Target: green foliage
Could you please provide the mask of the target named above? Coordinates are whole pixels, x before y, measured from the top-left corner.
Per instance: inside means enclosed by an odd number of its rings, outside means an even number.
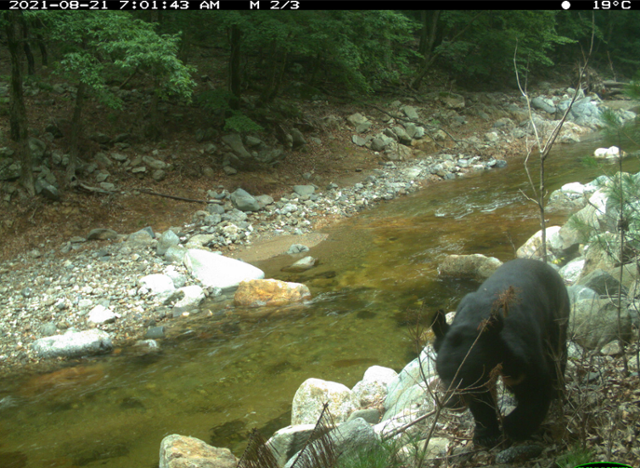
[[[587,449],[581,448],[575,448],[571,451],[559,457],[556,461],[557,466],[560,468],[573,468],[579,465],[591,462],[593,458],[593,452]]]
[[[195,84],[191,78],[194,68],[183,64],[177,57],[179,35],[157,35],[152,24],[136,19],[130,13],[117,11],[83,11],[79,12],[55,11],[40,11],[37,15],[47,29],[50,38],[59,42],[63,55],[57,66],[57,72],[68,78],[85,84],[92,93],[104,104],[112,108],[118,109],[122,107],[122,101],[109,88],[106,83],[107,76],[115,74],[123,80],[134,73],[144,73],[149,79],[159,97],[165,98],[173,94],[190,101]]]
[[[224,130],[242,133],[261,132],[265,129],[243,113],[239,111],[232,109],[231,101],[235,99],[232,93],[224,89],[206,90],[195,97],[196,103],[204,109],[214,114],[218,113],[222,115],[231,115],[225,119]]]
[[[520,71],[537,66],[553,66],[550,54],[554,47],[576,42],[571,38],[556,33],[556,18],[559,12],[545,11],[486,11],[482,12],[457,10],[442,12],[441,19],[443,30],[443,41],[436,47],[436,51],[454,71],[467,78],[477,76],[485,78],[496,75],[503,77],[513,74],[513,61],[514,51],[518,48],[517,63]]]
[[[393,444],[387,443],[382,443],[371,447],[365,447],[361,448],[349,456],[345,455],[339,459],[337,468],[398,468],[403,465],[395,455],[396,448]]]
[[[215,89],[211,90],[207,90],[195,96],[195,101],[199,106],[208,111],[213,113],[221,111],[225,112],[231,109],[230,102],[234,97],[232,93],[225,89]]]
[[[637,24],[640,24],[640,11],[602,11],[595,15],[596,24],[602,32],[602,41],[600,53],[603,55],[602,60],[608,63],[610,58],[620,71],[624,71],[634,73],[640,66],[640,36]]]
[[[625,89],[625,95],[632,99],[640,100],[640,71],[638,71]]]
[[[230,117],[225,119],[224,131],[231,131],[241,133],[261,132],[265,129],[258,124],[242,113],[237,111]]]

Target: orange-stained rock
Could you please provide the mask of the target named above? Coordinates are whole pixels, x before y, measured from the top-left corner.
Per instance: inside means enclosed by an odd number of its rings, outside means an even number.
[[[234,301],[237,306],[251,307],[270,306],[280,306],[292,303],[301,302],[311,298],[311,294],[307,286],[302,284],[288,282],[272,279],[258,280],[250,280],[241,282],[235,294]]]
[[[87,366],[80,365],[73,367],[65,368],[49,373],[35,376],[29,379],[21,388],[21,394],[28,396],[34,396],[46,391],[50,392],[67,391],[70,387],[83,386],[87,386],[95,383],[104,378],[105,373],[102,365],[98,364],[97,365]]]
[[[194,437],[172,434],[164,438],[161,443],[159,468],[236,468],[239,460],[226,448],[219,448],[211,446],[200,440]]]

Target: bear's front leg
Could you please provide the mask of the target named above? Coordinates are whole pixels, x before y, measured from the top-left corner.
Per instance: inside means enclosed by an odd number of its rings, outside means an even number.
[[[522,440],[528,438],[540,425],[544,419],[548,411],[553,393],[543,386],[527,387],[527,382],[525,381],[512,389],[517,399],[517,407],[508,415],[504,418],[503,425],[504,431],[511,440]]]
[[[469,396],[469,407],[475,419],[475,428],[473,440],[475,444],[490,447],[496,444],[499,439],[501,434],[497,417],[495,401],[490,391],[486,391],[473,394]]]

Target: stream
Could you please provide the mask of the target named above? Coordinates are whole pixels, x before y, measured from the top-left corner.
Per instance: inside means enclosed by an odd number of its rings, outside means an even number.
[[[507,167],[432,185],[415,194],[388,202],[326,228],[329,238],[308,253],[320,260],[320,265],[302,274],[283,273],[280,268],[293,262],[289,255],[255,263],[269,277],[308,284],[314,296],[309,304],[259,311],[223,309],[214,302],[205,303],[201,312],[185,320],[161,346],[162,353],[140,356],[124,353],[83,360],[83,364],[53,373],[0,382],[0,466],[4,468],[137,467],[157,468],[160,443],[164,436],[175,433],[197,437],[216,446],[229,448],[240,457],[248,431],[256,427],[267,437],[290,422],[292,396],[303,381],[311,377],[339,382],[352,387],[372,364],[400,370],[416,355],[409,331],[413,311],[454,310],[461,297],[478,286],[475,282],[437,278],[437,263],[444,255],[480,253],[506,261],[514,257],[514,250],[539,229],[537,207],[523,198],[520,189],[530,193],[521,161],[512,160]],[[602,168],[582,164],[581,159],[598,147],[612,144],[597,138],[570,146],[557,146],[547,162],[547,186],[550,192],[571,181],[588,182],[604,172]],[[638,172],[637,160],[624,161],[624,170]],[[565,221],[565,216],[550,214],[548,226]]]

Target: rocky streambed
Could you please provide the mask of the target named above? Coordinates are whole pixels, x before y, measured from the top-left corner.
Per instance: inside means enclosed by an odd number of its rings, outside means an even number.
[[[444,179],[472,171],[482,171],[501,167],[507,163],[502,160],[481,161],[479,157],[444,154],[408,162],[390,162],[360,183],[347,187],[330,186],[321,191],[312,185],[295,186],[291,194],[275,202],[268,196],[254,197],[242,190],[229,193],[223,190],[210,192],[212,202],[207,209],[194,213],[194,224],[172,228],[164,233],[154,233],[150,227],[135,233],[123,235],[107,229],[99,228],[48,251],[36,249],[0,265],[0,306],[4,311],[0,319],[0,365],[7,370],[30,364],[49,354],[36,351],[32,345],[36,340],[53,335],[96,328],[108,332],[111,343],[87,348],[99,352],[139,340],[163,337],[161,325],[186,312],[194,312],[205,297],[218,295],[221,303],[231,299],[220,291],[229,285],[206,284],[190,273],[184,263],[184,256],[189,249],[219,250],[234,245],[249,245],[262,237],[284,234],[302,235],[311,231],[318,219],[350,216],[371,205],[416,191],[427,181],[439,178],[438,173],[445,170]],[[71,356],[83,353],[60,351],[60,356]]]
[[[302,239],[322,220],[351,216],[368,207],[416,191],[426,183],[452,179],[468,173],[490,170],[506,165],[505,160],[478,156],[477,148],[491,149],[507,144],[524,146],[525,138],[532,132],[525,121],[520,124],[508,117],[501,117],[487,134],[465,139],[455,148],[403,161],[386,161],[359,182],[349,186],[328,185],[324,187],[309,185],[293,186],[291,193],[275,201],[267,195],[249,194],[241,190],[230,193],[221,187],[213,187],[208,196],[211,202],[206,209],[195,213],[191,224],[172,228],[162,233],[155,233],[150,227],[131,234],[118,233],[102,227],[53,248],[46,245],[0,265],[0,306],[3,310],[0,320],[0,365],[5,373],[31,368],[44,369],[59,366],[59,359],[97,352],[102,353],[124,345],[136,345],[145,352],[155,352],[169,329],[186,315],[198,313],[200,303],[207,298],[220,310],[233,310],[233,298],[228,285],[211,282],[198,275],[191,262],[184,259],[204,251],[209,258],[216,251],[227,253],[233,248],[259,246],[262,239],[282,234],[289,234]],[[37,343],[60,336],[72,336],[71,347],[65,351],[48,354]],[[590,130],[573,124],[567,129],[568,141],[574,141]],[[285,254],[292,245],[304,242],[292,242],[273,254]],[[537,116],[544,125],[551,125],[550,115]],[[79,352],[75,349],[86,339],[89,344]],[[295,246],[291,253],[304,252],[304,246]],[[513,108],[514,102],[504,102],[505,107]],[[354,144],[374,143],[365,139]]]
[[[95,350],[102,351],[141,339],[163,337],[162,329],[154,328],[183,313],[196,310],[200,301],[209,296],[219,296],[219,302],[229,300],[215,284],[204,284],[188,270],[182,261],[188,249],[225,251],[283,234],[298,236],[311,232],[321,220],[350,216],[368,207],[415,191],[425,184],[455,178],[469,173],[499,168],[507,164],[506,160],[478,155],[495,153],[502,146],[522,147],[533,132],[522,102],[496,94],[492,113],[499,116],[489,132],[457,141],[454,147],[428,156],[418,150],[411,160],[412,150],[428,137],[419,125],[419,108],[392,103],[407,118],[394,127],[392,119],[380,128],[360,113],[346,119],[355,127],[353,142],[389,159],[353,185],[341,187],[334,183],[321,187],[312,184],[292,186],[292,192],[276,201],[267,194],[250,194],[240,188],[231,194],[222,187],[216,187],[207,194],[210,201],[206,209],[195,212],[191,224],[172,228],[163,233],[155,233],[151,227],[130,234],[114,232],[103,225],[60,246],[43,245],[0,265],[0,364],[5,371],[34,363],[46,354],[35,352],[32,343],[44,337],[96,328],[110,334]],[[565,125],[559,141],[573,142],[596,127],[599,113],[597,98],[583,97],[576,106],[572,120]],[[553,126],[556,109],[550,104],[566,102],[568,95],[562,90],[554,90],[532,102],[540,111],[533,116],[540,130]],[[465,107],[463,96],[454,95],[443,102],[454,114]],[[620,117],[627,120],[635,114],[619,109]],[[242,142],[236,140],[230,151],[241,151]],[[383,130],[375,136],[362,136],[378,127]],[[286,253],[285,249],[271,254]]]

